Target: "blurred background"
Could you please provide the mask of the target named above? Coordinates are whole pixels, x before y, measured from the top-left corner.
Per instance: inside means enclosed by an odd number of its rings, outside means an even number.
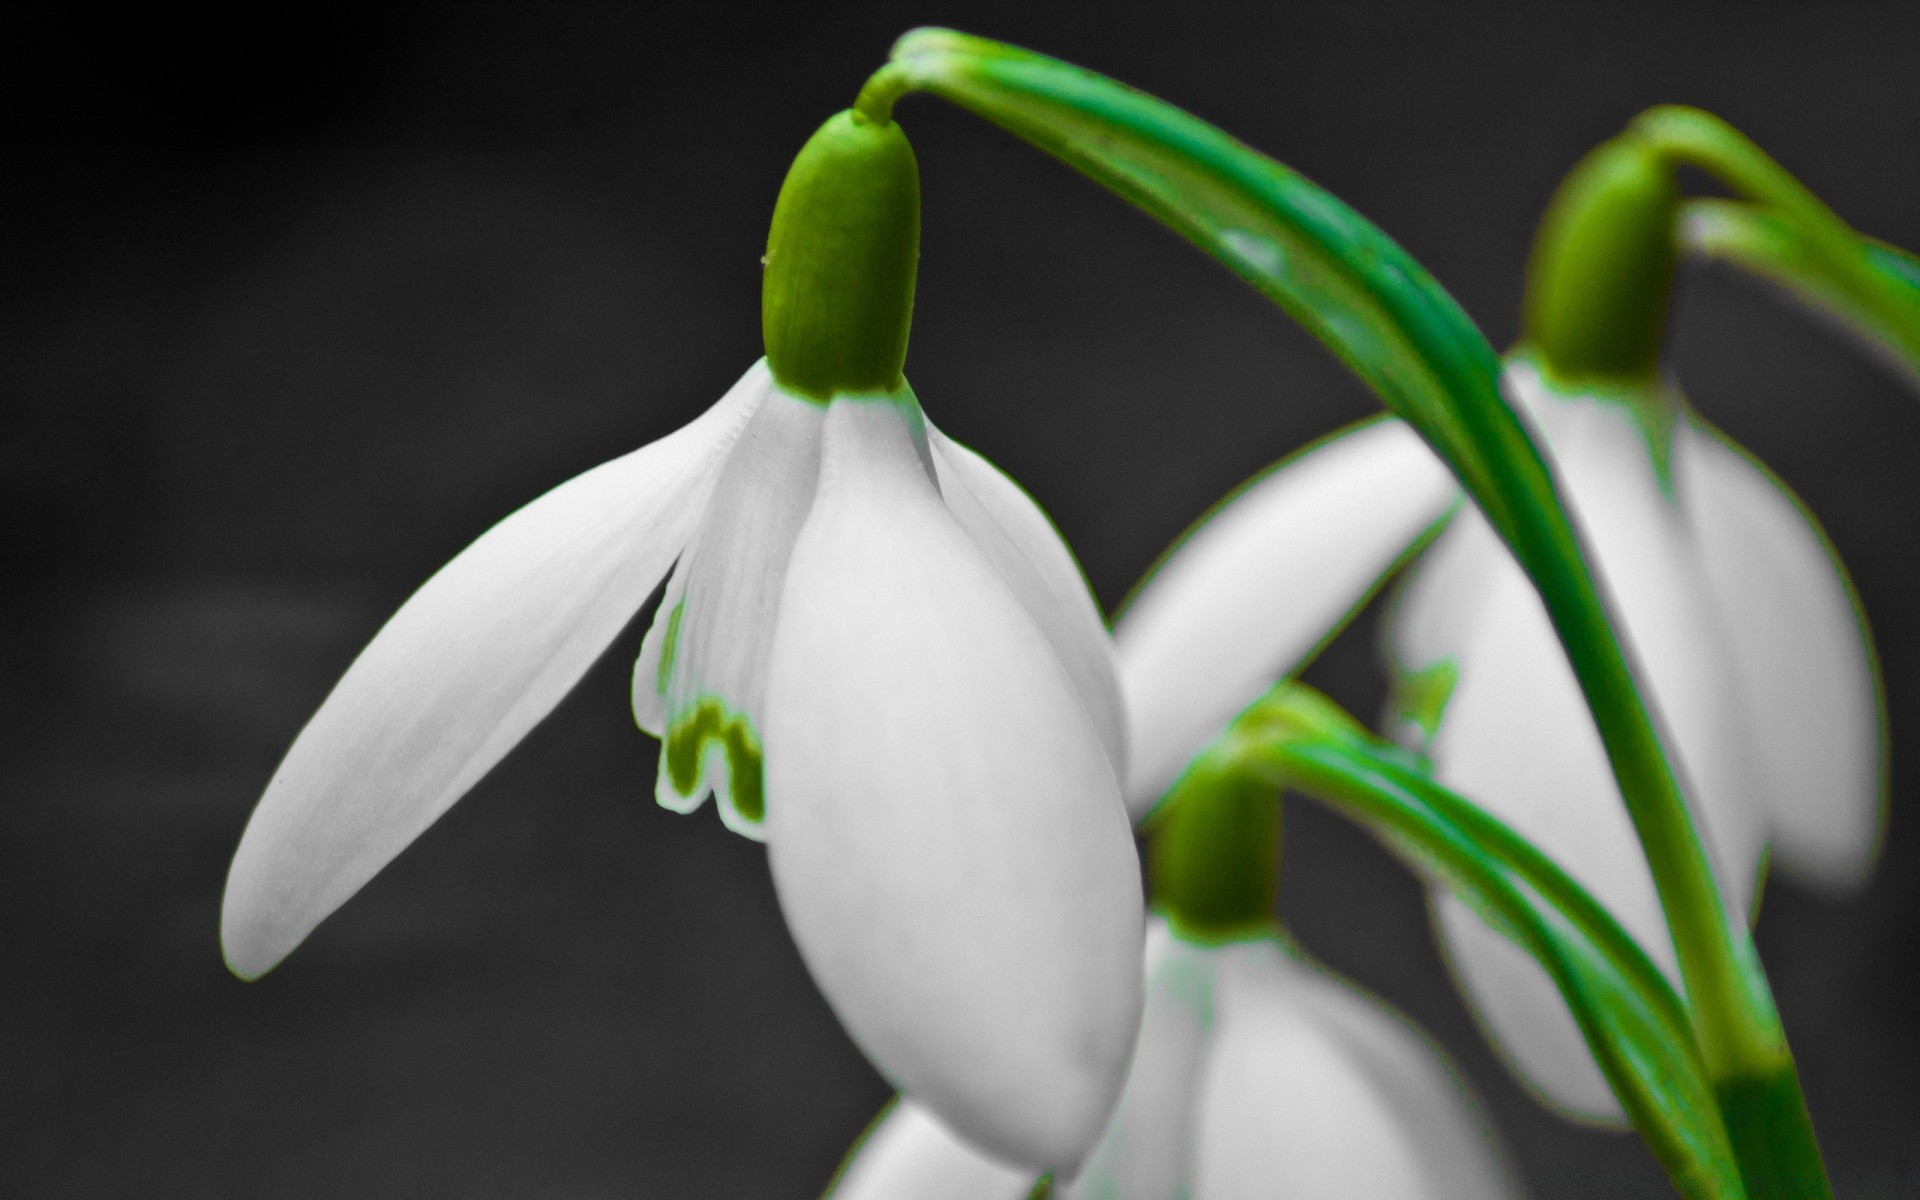
[[[1072,9],[1007,3],[862,4],[763,11],[610,5],[270,6],[248,16],[62,8],[59,19],[7,18],[0,201],[0,972],[0,1195],[43,1197],[812,1197],[887,1093],[813,989],[779,919],[760,846],[652,804],[655,744],[631,726],[625,691],[640,624],[493,775],[265,981],[241,985],[220,964],[216,913],[228,855],[277,758],[359,647],[418,582],[501,515],[570,475],[671,430],[710,404],[759,354],[758,264],[773,199],[791,155],[914,24],[941,23],[1038,47],[1164,95],[1305,171],[1400,238],[1503,346],[1512,340],[1531,226],[1563,171],[1648,103],[1703,104],[1743,127],[1864,231],[1920,246],[1920,8],[1791,5],[1546,7],[1177,3]],[[1015,475],[1055,516],[1107,608],[1208,503],[1271,459],[1375,407],[1329,355],[1220,269],[1093,186],[973,118],[918,97],[899,110],[923,165],[925,241],[910,376],[935,419]],[[1881,647],[1893,728],[1893,815],[1880,871],[1861,895],[1836,900],[1774,885],[1758,931],[1841,1194],[1920,1196],[1920,1012],[1906,970],[1920,945],[1920,847],[1908,761],[1920,748],[1919,403],[1848,344],[1726,271],[1689,269],[1679,290],[1671,358],[1699,408],[1762,456],[1811,503],[1852,569]],[[1420,887],[1364,836],[1305,802],[1290,804],[1282,912],[1312,951],[1412,1013],[1457,1057],[1538,1196],[1663,1195],[1661,1178],[1633,1137],[1567,1126],[1509,1082],[1450,989],[1427,933]],[[1365,717],[1381,704],[1373,621],[1362,620],[1310,676]]]

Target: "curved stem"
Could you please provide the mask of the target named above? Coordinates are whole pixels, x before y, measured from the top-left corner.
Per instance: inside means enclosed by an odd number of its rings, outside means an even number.
[[[1327,345],[1422,435],[1462,481],[1538,588],[1584,692],[1646,855],[1673,937],[1703,1052],[1715,1077],[1771,1072],[1786,1057],[1785,1041],[1743,925],[1730,921],[1667,755],[1553,481],[1529,435],[1499,393],[1500,359],[1453,299],[1390,238],[1323,189],[1201,120],[1102,76],[1017,48],[944,30],[920,30],[897,42],[892,63],[915,89],[934,93],[1007,129],[1097,181],[1193,242],[1285,309]]]
[[[852,107],[854,111],[863,117],[878,124],[886,124],[892,120],[892,111],[895,104],[911,87],[905,72],[890,62],[874,72],[861,88]]]
[[[1404,752],[1379,741],[1312,688],[1285,682],[1239,717],[1200,757],[1168,797],[1174,811],[1246,790],[1296,788],[1354,818],[1451,890],[1543,966],[1565,1001],[1613,1091],[1683,1196],[1736,1197],[1744,1194],[1732,1150],[1683,1007],[1662,975],[1605,910],[1543,855],[1512,833],[1490,840],[1478,835],[1504,825],[1483,812],[1477,831],[1453,818],[1477,808],[1403,762]]]
[[[1294,317],[1345,362],[1446,461],[1521,563],[1542,598],[1590,708],[1650,868],[1679,960],[1698,1047],[1716,1088],[1731,1096],[1754,1081],[1793,1078],[1790,1052],[1745,923],[1729,917],[1680,785],[1549,471],[1524,427],[1499,396],[1499,358],[1453,299],[1391,239],[1323,189],[1201,120],[1105,77],[1014,47],[945,30],[925,29],[904,35],[873,87],[882,98],[897,86],[931,92],[996,123],[1108,188],[1209,253]],[[1655,113],[1636,132],[1685,161],[1715,161],[1713,129]],[[1764,155],[1721,154],[1747,172],[1742,177],[1812,219],[1825,207],[1791,190]]]
[[[1666,105],[1646,110],[1631,123],[1628,132],[1676,166],[1689,166],[1707,172],[1763,211],[1759,216],[1770,228],[1749,227],[1738,212],[1707,210],[1709,230],[1718,217],[1722,234],[1731,234],[1735,251],[1743,247],[1776,267],[1791,264],[1792,276],[1841,301],[1842,309],[1867,315],[1875,332],[1887,337],[1908,361],[1920,361],[1920,299],[1902,270],[1901,253],[1860,236],[1814,193],[1743,133],[1714,115],[1688,106]]]

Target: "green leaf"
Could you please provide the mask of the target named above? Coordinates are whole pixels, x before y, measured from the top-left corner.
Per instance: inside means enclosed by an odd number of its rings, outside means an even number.
[[[1920,386],[1920,261],[1896,247],[1858,236],[1853,245],[1862,269],[1843,273],[1832,269],[1826,252],[1802,228],[1773,209],[1741,201],[1697,198],[1682,205],[1678,232],[1683,248],[1710,258],[1725,261],[1782,287],[1811,310],[1834,319],[1913,383]]]
[[[1428,778],[1398,749],[1374,739],[1316,692],[1287,683],[1245,713],[1194,766],[1210,778],[1237,768],[1273,787],[1294,787],[1362,823],[1426,874],[1444,885],[1544,966],[1560,992],[1621,1104],[1681,1192],[1688,1197],[1740,1197],[1740,1174],[1683,1005],[1654,965],[1604,908],[1545,855],[1492,816]]]
[[[1288,311],[1402,415],[1421,414],[1415,423],[1443,455],[1460,455],[1456,468],[1471,472],[1485,468],[1469,430],[1459,427],[1457,396],[1475,394],[1482,406],[1498,407],[1498,356],[1449,295],[1392,240],[1329,193],[1207,123],[1103,76],[1018,48],[945,30],[912,31],[895,45],[892,67],[906,85],[930,92],[975,112],[1072,166],[1184,236]]]

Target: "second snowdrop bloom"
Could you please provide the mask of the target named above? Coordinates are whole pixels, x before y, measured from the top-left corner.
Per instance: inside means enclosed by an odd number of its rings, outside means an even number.
[[[657,795],[666,806],[691,811],[712,793],[728,826],[767,841],[780,903],[808,966],[855,1040],[901,1090],[996,1154],[1043,1169],[1076,1167],[1106,1120],[1122,1078],[1140,1014],[1141,897],[1137,861],[1120,792],[1125,740],[1106,632],[1070,554],[1032,500],[986,461],[933,429],[901,375],[917,254],[918,188],[912,153],[896,125],[842,113],[808,142],[783,188],[769,245],[765,326],[768,354],[708,412],[678,432],[565,483],[505,520],[425,583],[361,654],[287,754],[247,827],[228,879],[222,934],[229,964],[248,979],[269,969],[475,783],[563,697],[670,572],[634,674],[634,715],[663,741]]]
[[[1524,363],[1507,371],[1508,394],[1541,433],[1671,745],[1730,912],[1750,911],[1764,854],[1784,871],[1816,886],[1840,887],[1863,876],[1876,847],[1879,816],[1880,725],[1871,649],[1837,560],[1793,496],[1740,451],[1693,419],[1668,388],[1670,453],[1665,471],[1649,451],[1646,418],[1617,397],[1556,390]],[[1400,736],[1426,749],[1443,780],[1490,809],[1562,863],[1676,979],[1673,952],[1653,882],[1579,690],[1535,591],[1481,516],[1465,512],[1422,559],[1389,623],[1389,653],[1400,680]],[[1435,914],[1460,980],[1510,1059],[1555,1105],[1579,1114],[1613,1119],[1619,1110],[1556,993],[1536,965],[1451,898],[1440,896]]]
[[[1763,859],[1816,886],[1843,887],[1865,876],[1878,843],[1884,741],[1872,648],[1841,565],[1803,505],[1754,459],[1700,421],[1659,367],[1660,332],[1672,270],[1671,185],[1628,146],[1597,154],[1572,177],[1579,206],[1550,216],[1530,287],[1530,353],[1509,359],[1502,388],[1545,452],[1675,759],[1729,911],[1750,911]],[[1278,676],[1294,669],[1423,537],[1442,530],[1417,563],[1388,623],[1397,733],[1429,754],[1438,776],[1547,850],[1672,974],[1675,958],[1651,877],[1588,711],[1534,589],[1477,509],[1461,503],[1442,467],[1401,424],[1382,420],[1329,440],[1250,485],[1195,530],[1146,583],[1115,629],[1130,712],[1180,704],[1183,723],[1137,723],[1130,790],[1136,807],[1152,802],[1188,755]],[[1434,906],[1451,961],[1484,1023],[1525,1079],[1557,1107],[1590,1117],[1617,1118],[1620,1111],[1544,972],[1455,901],[1440,894]],[[1271,614],[1301,607],[1324,615],[1321,626],[1298,626]],[[1281,548],[1307,551],[1282,563]]]
[[[1363,1196],[1385,1200],[1490,1200],[1519,1194],[1490,1131],[1444,1059],[1397,1012],[1303,960],[1271,934],[1217,945],[1188,940],[1157,918],[1150,929],[1146,957],[1147,1000],[1138,1046],[1118,1112],[1082,1173],[1055,1183],[1055,1195],[1083,1200],[1246,1200],[1274,1196],[1311,1200]],[[1036,1177],[973,1148],[912,1102],[902,1100],[871,1129],[829,1194],[832,1200],[1024,1200]]]

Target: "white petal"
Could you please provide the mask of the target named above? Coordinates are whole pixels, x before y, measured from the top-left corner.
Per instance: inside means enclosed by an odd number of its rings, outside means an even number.
[[[1151,919],[1147,934],[1146,999],[1138,1041],[1119,1105],[1102,1139],[1077,1179],[1057,1188],[1063,1200],[1169,1200],[1186,1194],[1191,1172],[1193,1127],[1202,1071],[1215,1022],[1214,996],[1219,952],[1175,937],[1161,918]]]
[[[1311,447],[1253,480],[1196,524],[1150,574],[1114,626],[1121,682],[1129,716],[1131,766],[1127,786],[1130,808],[1141,814],[1158,799],[1191,759],[1236,714],[1298,665],[1344,624],[1412,545],[1454,502],[1458,492],[1450,474],[1406,425],[1393,419],[1365,423]]]
[[[1751,729],[1750,742],[1759,759],[1758,793],[1766,803],[1775,863],[1805,881],[1837,890],[1859,884],[1872,864],[1884,818],[1884,720],[1868,629],[1840,562],[1816,523],[1792,492],[1738,448],[1707,430],[1688,424],[1677,441],[1683,494],[1725,634],[1731,643]]]
[[[939,1120],[910,1100],[901,1098],[887,1108],[855,1147],[823,1200],[1025,1200],[1037,1183],[1037,1171],[1006,1165],[980,1152],[951,1133]]]
[[[1344,983],[1290,959],[1270,940],[1229,947],[1216,992],[1217,1023],[1198,1111],[1193,1200],[1347,1200],[1467,1200],[1520,1194],[1470,1096],[1444,1059],[1400,1014]]]
[[[566,694],[647,597],[691,533],[718,463],[767,390],[768,372],[757,365],[707,413],[674,434],[566,482],[493,527],[424,584],[362,651],[288,752],[248,824],[230,871],[222,914],[222,943],[233,971],[251,979],[269,969],[470,788]]]
[[[819,495],[792,557],[770,671],[765,731],[770,859],[785,914],[812,973],[854,1038],[887,1077],[967,1139],[1010,1162],[1066,1170],[1078,1168],[1115,1102],[1141,1010],[1141,895],[1137,860],[1117,782],[1083,706],[1047,641],[939,497],[924,459],[917,410],[906,397],[835,400],[827,415]]]
[[[1126,778],[1126,721],[1114,665],[1113,644],[1079,566],[1052,523],[1026,492],[980,455],[928,425],[928,437],[941,491],[950,511],[982,549],[1056,651],[1092,719],[1119,777]]]
[[[1459,673],[1430,750],[1442,780],[1492,811],[1550,854],[1601,901],[1671,974],[1672,948],[1647,868],[1588,712],[1537,596],[1477,511],[1468,511],[1447,530],[1425,557],[1394,613],[1391,637],[1398,669],[1422,669],[1449,660]],[[1641,433],[1625,410],[1614,404],[1546,398],[1522,391],[1521,400],[1543,411],[1556,470],[1647,682],[1650,702],[1672,737],[1674,752],[1733,912],[1746,912],[1759,859],[1762,831],[1751,801],[1750,752],[1729,654],[1682,517],[1655,480]],[[1443,896],[1436,906],[1449,955],[1481,1017],[1517,1068],[1554,1103],[1581,1115],[1618,1120],[1619,1110],[1546,975]],[[1510,370],[1509,384],[1525,390],[1531,378]]]
[[[665,726],[655,796],[664,807],[683,812],[696,809],[711,790],[729,827],[757,838],[764,808],[760,734],[768,657],[788,564],[817,487],[823,405],[788,395],[775,385],[753,415],[722,466],[700,524],[677,567],[635,667],[634,690],[635,721]]]

